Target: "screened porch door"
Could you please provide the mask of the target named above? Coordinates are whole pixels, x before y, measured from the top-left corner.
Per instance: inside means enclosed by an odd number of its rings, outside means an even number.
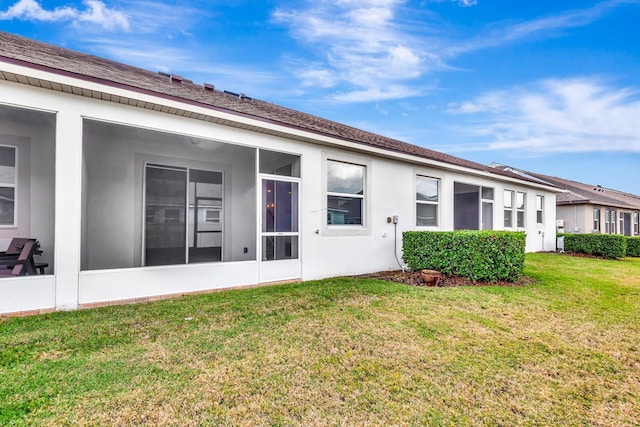
[[[266,282],[299,278],[301,273],[301,266],[299,254],[299,183],[293,180],[263,178],[261,187],[261,249],[260,282]]]

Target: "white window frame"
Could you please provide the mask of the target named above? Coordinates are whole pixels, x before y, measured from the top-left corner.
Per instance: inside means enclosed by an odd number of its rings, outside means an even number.
[[[605,234],[617,234],[617,211],[614,209],[605,209]]]
[[[542,195],[536,195],[536,223],[539,225],[544,225],[545,221],[544,220],[544,203],[545,197]]]
[[[527,194],[524,192],[516,191],[516,204],[515,208],[516,212],[516,228],[521,229],[526,228],[526,218]],[[518,203],[519,196],[522,196],[522,207],[519,206]],[[522,225],[519,225],[520,213],[522,213]]]
[[[440,224],[440,205],[441,183],[441,179],[436,177],[435,177],[419,173],[415,175],[415,189],[414,193],[415,201],[415,208],[416,216],[415,221],[416,227],[423,228],[439,228]],[[419,178],[422,178],[435,181],[437,193],[437,197],[436,201],[418,200],[417,195],[417,182]],[[418,209],[418,205],[429,205],[436,206],[436,225],[419,225],[417,213]]]
[[[371,235],[371,227],[369,223],[371,202],[370,197],[371,193],[370,184],[373,168],[371,160],[361,156],[335,151],[331,151],[327,150],[322,152],[321,186],[322,193],[321,228],[321,233],[325,236],[364,236]],[[363,198],[362,225],[339,225],[327,224],[328,195],[335,195],[328,192],[328,161],[332,161],[363,166],[364,168]],[[352,197],[351,193],[347,196]]]
[[[495,188],[486,186],[481,186],[479,192],[480,190],[480,230],[494,230],[495,217],[494,208]],[[483,214],[484,212],[484,205],[490,205],[492,215],[492,224],[485,224],[485,219]],[[491,189],[493,194],[493,198],[489,199],[484,197],[484,189]]]
[[[207,223],[217,224],[221,224],[222,211],[222,207],[218,208],[205,208],[204,213],[205,219],[204,217],[204,222]],[[209,213],[215,213],[217,217],[209,218]]]
[[[13,149],[15,154],[14,157],[14,180],[13,184],[9,183],[0,183],[0,188],[14,188],[14,201],[13,216],[13,220],[12,224],[0,224],[0,229],[12,229],[18,227],[18,181],[19,173],[18,175],[19,159],[19,150],[18,146],[9,144],[0,144],[0,147],[5,147]]]
[[[513,190],[505,189],[503,192],[503,224],[504,228],[510,229],[515,228],[514,220],[515,202],[515,191]],[[507,225],[504,219],[506,219],[506,215],[505,215],[507,211],[509,211],[510,225]],[[510,202],[510,206],[507,206],[507,200],[511,201]],[[507,193],[510,195],[507,198]]]
[[[599,207],[594,207],[593,210],[593,232],[601,232],[601,208]]]
[[[640,212],[636,211],[633,214],[633,231],[634,235],[636,235],[640,233],[639,227],[640,229]]]

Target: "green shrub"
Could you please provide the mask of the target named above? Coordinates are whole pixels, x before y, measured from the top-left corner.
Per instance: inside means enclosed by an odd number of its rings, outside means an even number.
[[[524,232],[492,231],[464,231],[442,232],[408,231],[403,233],[403,258],[411,270],[431,269],[439,271],[445,274],[467,277],[473,280],[488,281],[496,281],[500,280],[515,281],[521,276],[524,268],[525,236]]]
[[[627,237],[626,241],[627,243],[627,247],[626,256],[633,257],[640,257],[640,237]]]
[[[626,256],[627,242],[626,237],[621,235],[601,234],[563,234],[559,236],[564,236],[564,251],[569,252],[582,253],[612,259],[624,258]]]

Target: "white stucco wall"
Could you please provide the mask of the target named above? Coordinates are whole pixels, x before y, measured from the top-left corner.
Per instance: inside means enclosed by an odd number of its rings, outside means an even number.
[[[37,107],[57,112],[58,125],[65,128],[56,130],[56,171],[55,214],[56,246],[55,306],[62,309],[75,308],[78,304],[249,284],[260,281],[257,210],[259,181],[253,162],[231,157],[208,158],[198,151],[136,138],[134,132],[118,138],[82,128],[90,121],[98,121],[178,135],[219,141],[227,143],[301,155],[300,208],[300,277],[306,280],[338,275],[354,274],[399,268],[396,259],[401,257],[401,237],[403,231],[416,229],[415,177],[418,173],[440,179],[439,230],[453,230],[453,192],[454,182],[494,188],[494,229],[502,229],[503,189],[527,192],[526,228],[528,252],[554,248],[555,236],[555,193],[479,174],[444,169],[431,165],[418,164],[420,160],[405,161],[322,145],[306,143],[163,113],[0,81],[0,102],[19,99],[22,107]],[[225,236],[225,252],[237,262],[155,268],[125,268],[139,266],[141,230],[142,161],[168,157],[193,164],[213,164],[225,171],[231,202],[225,213],[225,221],[232,229]],[[326,159],[349,161],[366,166],[365,225],[360,228],[331,227],[326,225]],[[535,194],[545,196],[545,218],[543,226],[536,224]],[[399,216],[397,228],[386,220],[393,215]],[[96,181],[107,183],[94,192],[91,183]],[[243,247],[249,247],[249,254],[243,255]],[[94,228],[108,231],[93,233]]]

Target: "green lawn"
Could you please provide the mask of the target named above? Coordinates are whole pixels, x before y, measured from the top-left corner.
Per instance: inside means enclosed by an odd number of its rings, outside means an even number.
[[[343,278],[218,293],[150,303],[0,320],[0,425],[386,425],[590,425],[611,426],[640,425],[640,259],[610,261],[545,254],[529,254],[525,272],[539,283],[523,287],[418,288],[372,280]]]

